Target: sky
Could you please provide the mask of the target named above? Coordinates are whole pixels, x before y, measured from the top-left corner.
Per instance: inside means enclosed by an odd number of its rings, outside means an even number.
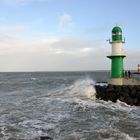
[[[107,41],[111,36],[111,31],[113,27],[117,25],[121,27],[126,41],[124,45],[124,50],[127,57],[124,60],[124,69],[130,69],[137,70],[137,66],[140,62],[140,37],[139,33],[140,31],[140,0],[67,0],[0,0],[0,72],[15,71],[61,71],[106,70],[110,70],[111,62],[106,56],[111,54],[111,45]]]

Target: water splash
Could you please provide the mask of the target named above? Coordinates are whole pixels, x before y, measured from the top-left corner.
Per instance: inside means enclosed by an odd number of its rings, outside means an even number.
[[[94,81],[91,79],[88,78],[86,79],[77,80],[71,87],[71,89],[69,93],[75,96],[80,98],[81,99],[88,99],[86,98],[94,100],[96,99],[96,91],[94,85],[95,85],[95,81]]]
[[[112,140],[116,139],[121,140],[138,140],[134,138],[133,138],[127,134],[119,131],[120,130],[114,129],[110,129],[112,130],[101,130],[97,131],[96,136],[97,134],[98,139],[108,140]]]

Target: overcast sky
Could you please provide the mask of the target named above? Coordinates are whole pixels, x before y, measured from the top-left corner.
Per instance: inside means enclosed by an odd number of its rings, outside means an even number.
[[[71,0],[0,0],[0,71],[55,71],[88,70],[105,70],[110,69],[111,61],[105,57],[111,53],[111,47],[106,40],[111,38],[111,29],[117,24],[122,28],[124,37],[126,38],[126,42],[124,46],[125,52],[127,56],[124,61],[125,65],[125,69],[137,69],[137,64],[140,63],[140,0]]]

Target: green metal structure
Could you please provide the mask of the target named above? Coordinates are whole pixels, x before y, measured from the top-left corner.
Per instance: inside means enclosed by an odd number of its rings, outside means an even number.
[[[122,31],[120,27],[117,26],[113,28],[112,31],[112,42],[118,42],[116,41],[121,42],[122,40]]]
[[[123,58],[126,56],[108,56],[108,59],[109,57],[112,61],[111,66],[111,78],[120,78],[124,77],[123,61]]]

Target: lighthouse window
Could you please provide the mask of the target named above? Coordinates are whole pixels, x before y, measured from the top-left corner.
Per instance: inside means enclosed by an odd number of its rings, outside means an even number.
[[[120,32],[115,32],[117,33],[112,33],[112,35],[122,35],[122,33]]]
[[[119,35],[123,34],[120,32],[115,33],[118,35]]]

